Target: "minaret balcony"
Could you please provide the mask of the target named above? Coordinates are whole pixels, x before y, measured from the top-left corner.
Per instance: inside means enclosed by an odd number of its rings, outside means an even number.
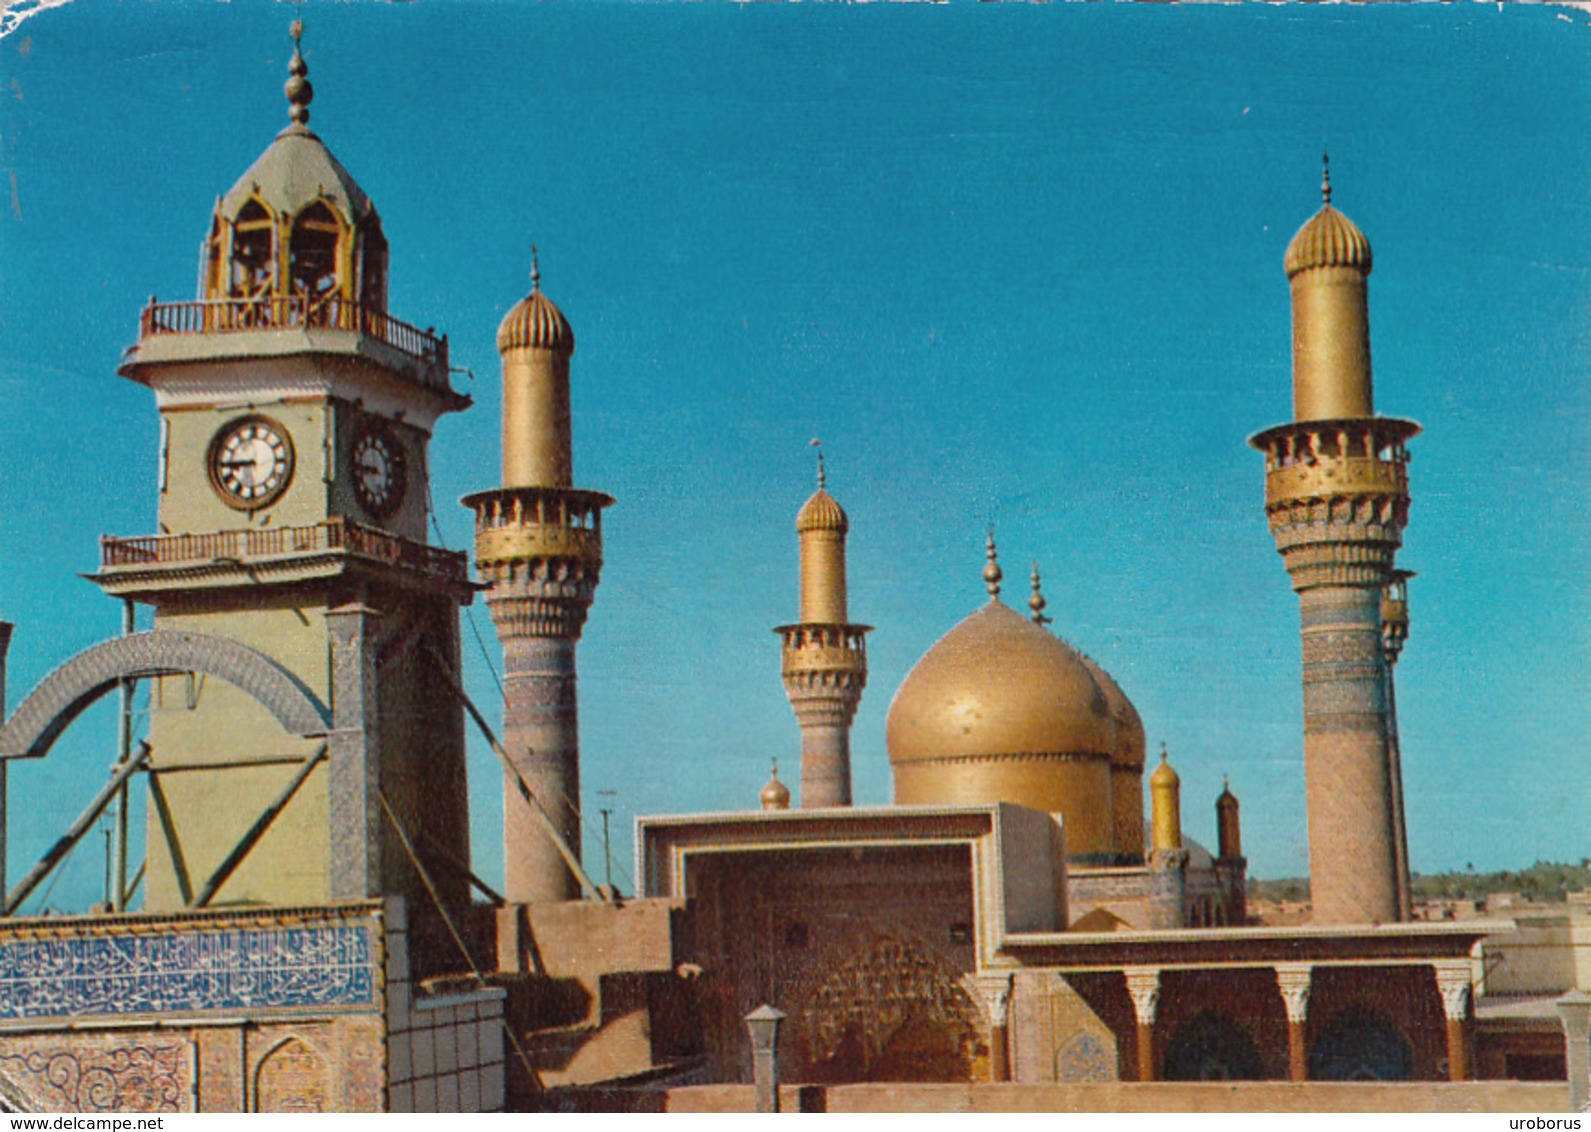
[[[785,676],[818,672],[865,672],[867,666],[865,637],[871,626],[812,623],[801,623],[775,628],[782,639],[782,669]]]
[[[1406,441],[1420,431],[1415,423],[1391,418],[1352,418],[1348,419],[1296,422],[1270,429],[1251,438],[1250,445],[1266,454],[1266,504],[1268,510],[1302,501],[1365,497],[1384,497],[1406,501],[1408,494]]]
[[[101,570],[89,578],[110,595],[158,602],[161,593],[273,584],[291,584],[338,576],[354,571],[373,572],[399,584],[458,592],[467,601],[475,588],[469,580],[467,555],[419,543],[339,516],[317,524],[295,527],[254,528],[122,538],[101,537]]]
[[[451,401],[466,401],[450,386],[448,339],[391,317],[384,310],[332,296],[267,296],[161,303],[152,298],[141,313],[139,342],[128,350],[121,372],[134,378],[142,366],[236,357],[272,356],[300,352],[306,347],[327,353],[365,355]]]
[[[483,569],[494,564],[545,559],[570,559],[599,565],[602,561],[601,513],[614,499],[602,493],[569,488],[519,487],[474,494],[462,500],[476,515],[476,561]]]

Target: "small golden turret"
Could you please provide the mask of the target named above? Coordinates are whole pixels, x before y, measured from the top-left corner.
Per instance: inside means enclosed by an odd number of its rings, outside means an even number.
[[[842,507],[826,490],[826,472],[821,451],[818,455],[818,489],[798,512],[796,525],[800,546],[800,617],[802,622],[842,624],[847,621],[847,602],[845,544],[848,531],[848,519]]]
[[[1180,815],[1180,777],[1169,764],[1166,746],[1162,744],[1160,763],[1150,777],[1151,805],[1152,849],[1157,852],[1179,850],[1182,846]]]
[[[570,360],[575,346],[573,330],[562,312],[540,289],[539,261],[533,245],[532,291],[509,311],[499,328],[497,342],[503,365],[503,480],[505,488],[536,487],[567,488],[572,485],[570,390]]]
[[[761,808],[765,811],[784,811],[790,808],[791,794],[788,788],[779,780],[777,770],[777,761],[773,760],[771,777],[760,793]]]
[[[1223,776],[1223,790],[1216,802],[1219,858],[1229,860],[1242,857],[1240,828],[1239,803],[1235,796],[1231,793],[1228,780]]]
[[[1367,280],[1373,266],[1369,241],[1352,221],[1332,207],[1328,163],[1322,180],[1323,207],[1296,233],[1286,252],[1284,267],[1292,289],[1294,380],[1294,418],[1299,421],[1371,417],[1374,413],[1367,293]]]

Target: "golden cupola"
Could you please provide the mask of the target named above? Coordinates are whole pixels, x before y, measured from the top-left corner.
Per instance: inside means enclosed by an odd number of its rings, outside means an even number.
[[[1355,224],[1332,206],[1328,164],[1322,182],[1323,207],[1296,233],[1285,254],[1284,269],[1291,286],[1293,319],[1294,419],[1300,421],[1361,418],[1373,416],[1373,398],[1367,284],[1373,266],[1370,243]]]
[[[848,619],[845,549],[849,526],[847,515],[838,502],[826,491],[826,472],[819,453],[818,490],[806,501],[797,514],[796,525],[800,546],[800,620],[805,623],[846,623]]]
[[[1182,849],[1182,835],[1180,819],[1180,776],[1169,764],[1167,751],[1163,743],[1160,754],[1160,762],[1150,777],[1151,805],[1152,847],[1157,853]]]
[[[783,811],[790,809],[791,793],[788,787],[779,780],[777,769],[777,761],[773,763],[770,779],[760,792],[759,799],[762,811]]]
[[[1112,797],[1112,759],[1117,747],[1117,729],[1109,701],[1084,658],[1067,643],[999,600],[1001,575],[991,535],[984,575],[991,599],[935,643],[907,675],[889,708],[885,736],[894,777],[894,801],[902,806],[1006,802],[1064,816],[1068,857],[1086,862],[1113,863],[1116,858]]]
[[[503,482],[506,487],[568,488],[573,484],[570,394],[570,361],[575,346],[573,328],[559,309],[541,290],[537,251],[532,247],[532,291],[511,308],[500,325],[497,340],[503,368]]]

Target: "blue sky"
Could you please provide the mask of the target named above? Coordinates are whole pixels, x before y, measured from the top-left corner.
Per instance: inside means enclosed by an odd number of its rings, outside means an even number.
[[[447,332],[476,408],[440,423],[432,449],[437,516],[448,546],[470,544],[469,514],[453,500],[498,483],[498,320],[528,287],[529,244],[539,243],[544,286],[574,324],[575,481],[619,498],[606,520],[607,568],[580,651],[585,806],[615,789],[615,856],[627,888],[633,814],[752,806],[773,755],[795,776],[800,736],[779,682],[776,626],[796,615],[794,512],[812,489],[811,437],[823,437],[833,492],[850,511],[852,617],[873,625],[871,679],[852,736],[857,801],[890,800],[883,719],[915,658],[981,601],[982,532],[993,521],[1017,600],[1030,561],[1040,560],[1056,630],[1112,671],[1183,774],[1186,831],[1208,844],[1223,773],[1244,803],[1244,844],[1257,876],[1307,870],[1296,604],[1262,515],[1262,464],[1244,438],[1290,415],[1287,240],[1318,207],[1319,153],[1331,148],[1336,202],[1373,241],[1372,326],[1378,410],[1415,419],[1412,518],[1399,564],[1418,571],[1399,687],[1411,858],[1415,869],[1500,868],[1591,854],[1591,633],[1591,445],[1591,18],[1580,10],[1535,6],[408,4],[308,4],[304,10],[315,128],[377,203],[392,247],[392,313]],[[98,535],[153,531],[158,423],[148,392],[113,374],[146,297],[189,299],[210,208],[284,124],[289,5],[75,2],[22,21],[0,47],[0,617],[18,623],[8,683],[12,707],[58,662],[119,630],[118,606],[77,576],[96,567]],[[112,756],[114,721],[103,709],[78,723],[46,762],[12,770],[13,878],[77,813]],[[501,876],[498,775],[480,746],[470,761],[479,872]],[[95,843],[79,850],[50,900],[66,907],[95,898],[103,860]],[[491,705],[492,677],[465,624],[470,688]],[[498,661],[488,616],[479,603],[472,615]]]

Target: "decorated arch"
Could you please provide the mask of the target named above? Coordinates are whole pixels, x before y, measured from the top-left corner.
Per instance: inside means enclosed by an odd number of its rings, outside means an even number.
[[[107,640],[75,655],[46,676],[0,730],[0,758],[38,758],[46,755],[58,736],[88,707],[125,680],[180,673],[201,673],[227,682],[259,702],[288,733],[305,737],[325,734],[329,729],[329,713],[316,696],[285,668],[261,652],[225,638],[184,631],[156,630]]]

